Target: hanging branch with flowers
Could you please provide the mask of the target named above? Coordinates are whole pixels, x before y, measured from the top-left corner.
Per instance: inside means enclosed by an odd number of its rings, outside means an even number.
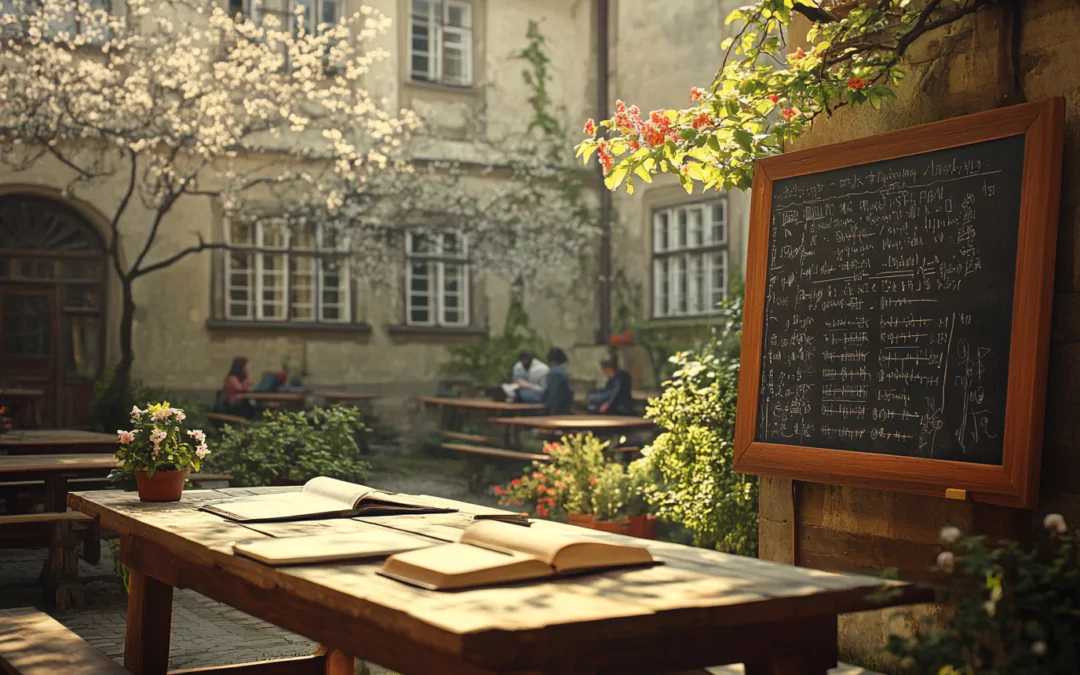
[[[201,462],[210,452],[207,446],[205,432],[196,429],[184,430],[181,423],[187,418],[183,410],[170,407],[167,401],[143,408],[133,407],[131,412],[132,430],[117,430],[120,446],[116,457],[123,463],[122,470],[128,473],[144,471],[151,478],[157,471],[169,471],[200,470]]]
[[[723,42],[725,57],[710,88],[692,88],[689,107],[677,110],[656,110],[644,116],[638,107],[617,102],[614,117],[596,123],[590,119],[583,130],[588,138],[576,147],[586,164],[595,153],[604,169],[606,186],[612,190],[625,182],[627,191],[633,193],[635,176],[648,183],[659,173],[675,174],[689,193],[697,182],[705,189],[725,190],[750,188],[755,160],[783,152],[786,144],[798,139],[818,116],[831,114],[839,108],[867,103],[878,109],[905,75],[904,62],[909,49],[920,37],[1004,0],[845,0],[841,2],[802,0],[759,0],[730,14],[727,23],[741,22],[740,30]],[[809,19],[808,48],[789,51],[788,33],[795,14]]]

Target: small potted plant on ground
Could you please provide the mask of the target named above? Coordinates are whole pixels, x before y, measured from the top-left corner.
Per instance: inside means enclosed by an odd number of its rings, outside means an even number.
[[[501,504],[518,505],[528,501],[535,501],[537,514],[543,518],[561,511],[565,512],[570,524],[588,527],[595,518],[593,495],[599,474],[607,464],[603,451],[606,445],[591,434],[566,436],[558,443],[544,444],[543,452],[551,457],[551,462],[535,462],[529,471],[504,486],[497,486],[494,491],[501,499]]]
[[[207,446],[205,433],[200,430],[183,430],[182,426],[185,416],[183,410],[170,407],[167,401],[139,409],[136,405],[131,412],[132,429],[117,431],[120,444],[117,457],[123,464],[123,471],[135,474],[141,501],[151,502],[176,501],[181,498],[184,483],[189,471],[199,471],[201,462],[210,452]]]
[[[628,478],[623,466],[617,463],[612,463],[603,467],[596,479],[593,494],[593,510],[596,517],[588,526],[593,529],[615,533],[626,534],[629,529],[629,521],[625,515],[626,500],[628,484]]]
[[[627,468],[628,480],[629,484],[626,498],[629,520],[628,535],[646,539],[656,539],[656,516],[649,512],[648,491],[655,488],[656,482],[655,477],[651,475],[647,463],[640,459],[631,463]]]

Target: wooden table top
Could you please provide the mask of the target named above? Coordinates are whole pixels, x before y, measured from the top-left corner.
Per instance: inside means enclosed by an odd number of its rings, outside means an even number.
[[[483,398],[466,398],[423,396],[416,396],[415,400],[428,404],[466,409],[489,410],[493,411],[516,412],[542,410],[546,407],[541,403],[520,403],[495,401]]]
[[[187,491],[179,503],[143,504],[134,493],[111,491],[71,493],[67,500],[74,509],[99,518],[103,528],[120,533],[125,543],[123,562],[172,586],[185,587],[333,647],[403,672],[518,673],[614,672],[674,654],[692,653],[706,660],[715,657],[713,644],[724,631],[747,626],[756,632],[769,630],[768,623],[820,617],[835,622],[836,614],[931,600],[932,591],[866,576],[835,574],[667,543],[628,538],[537,520],[534,527],[648,547],[662,565],[488,588],[442,593],[420,589],[375,574],[382,561],[338,563],[275,568],[232,554],[232,544],[238,541],[321,533],[363,532],[378,523],[448,541],[456,540],[468,519],[463,513],[373,518],[368,522],[347,519],[242,525],[199,510],[199,506],[250,495],[280,492],[281,488],[234,489]],[[869,596],[885,586],[892,592]],[[470,504],[456,503],[466,513]]]
[[[531,428],[551,430],[574,430],[589,431],[641,429],[654,427],[654,422],[645,418],[630,416],[608,415],[559,415],[557,416],[528,416],[497,418],[491,421],[496,423]]]
[[[241,395],[241,397],[253,401],[291,403],[303,403],[310,394],[301,392],[248,392]]]
[[[40,430],[16,430],[0,435],[0,451],[17,452],[33,449],[46,449],[53,448],[59,450],[82,447],[104,450],[115,447],[118,442],[117,435],[70,429],[42,429]]]
[[[0,388],[0,401],[9,398],[40,398],[44,396],[44,391],[35,389],[17,388]]]
[[[376,394],[356,392],[340,391],[316,391],[312,396],[324,398],[328,401],[367,401],[379,398]]]
[[[0,475],[9,480],[11,474],[66,472],[98,472],[115,468],[121,464],[113,454],[95,453],[81,453],[78,454],[0,455]]]

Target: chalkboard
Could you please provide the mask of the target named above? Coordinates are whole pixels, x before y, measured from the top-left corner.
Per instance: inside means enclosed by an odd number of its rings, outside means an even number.
[[[757,437],[759,441],[1001,465],[1025,138],[1017,136],[777,181],[773,184]]]
[[[971,498],[1029,507],[1037,501],[1063,136],[1064,103],[1056,98],[761,160],[755,167],[747,261],[747,279],[735,445],[736,470],[805,480]]]

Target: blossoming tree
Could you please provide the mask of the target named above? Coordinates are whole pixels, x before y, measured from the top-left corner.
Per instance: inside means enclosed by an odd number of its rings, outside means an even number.
[[[614,189],[623,184],[632,193],[635,176],[648,183],[658,173],[675,174],[689,193],[697,183],[704,189],[749,189],[755,160],[782,152],[785,145],[801,136],[814,119],[843,107],[868,103],[875,108],[894,93],[892,89],[903,77],[906,53],[919,37],[1004,0],[758,0],[730,14],[727,23],[742,22],[738,32],[724,41],[725,57],[710,88],[692,88],[689,108],[657,111],[644,116],[637,107],[618,102],[613,117],[595,124],[591,119],[584,128],[587,139],[576,148],[587,163],[595,153],[604,169],[607,187]],[[809,21],[808,48],[789,52],[787,39],[791,22],[797,14]]]
[[[120,184],[120,198],[109,206],[106,246],[121,287],[120,356],[116,381],[124,384],[133,361],[133,282],[201,251],[222,246],[193,234],[190,246],[167,251],[158,243],[162,229],[183,227],[167,217],[183,199],[217,197],[237,212],[271,194],[313,194],[332,207],[345,199],[334,187],[344,178],[354,184],[399,166],[402,140],[416,123],[410,112],[392,112],[363,86],[363,74],[386,53],[368,44],[390,21],[367,7],[340,22],[315,26],[301,11],[280,21],[268,12],[259,22],[228,15],[217,3],[200,0],[130,0],[110,11],[90,0],[37,0],[5,4],[0,20],[0,160],[18,172],[52,159],[65,171],[67,195],[83,197],[105,184]]]

